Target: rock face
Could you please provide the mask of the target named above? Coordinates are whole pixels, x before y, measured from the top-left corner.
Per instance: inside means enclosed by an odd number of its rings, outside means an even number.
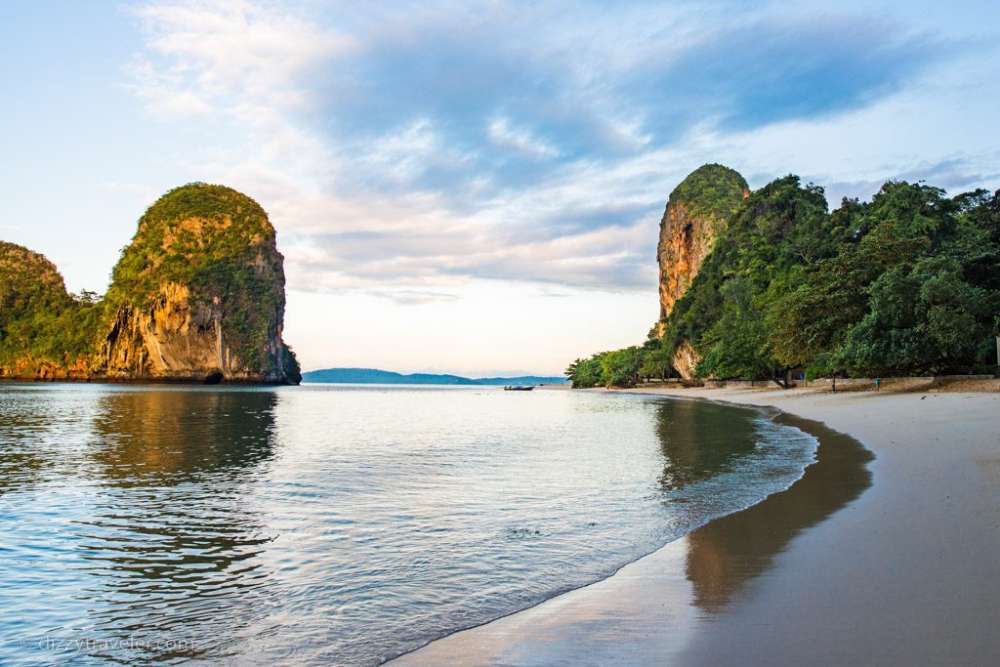
[[[107,377],[128,379],[145,377],[279,383],[300,381],[296,361],[281,339],[285,300],[283,258],[276,248],[275,231],[262,208],[254,200],[224,186],[193,184],[173,190],[159,199],[141,218],[138,231],[115,268],[107,299],[112,318],[98,355],[99,368]]]
[[[661,222],[657,254],[659,269],[660,318],[657,327],[658,336],[663,336],[666,323],[675,303],[685,294],[720,235],[724,233],[729,219],[749,193],[747,183],[738,172],[718,164],[706,164],[688,175],[671,193]],[[686,378],[691,378],[699,359],[693,347],[686,342],[675,349],[674,367]]]
[[[52,377],[146,381],[297,383],[301,380],[297,360],[281,338],[285,303],[283,257],[276,249],[275,232],[262,208],[253,200],[228,187],[198,183],[176,188],[162,197],[140,218],[138,231],[116,265],[107,295],[98,303],[67,298],[62,311],[77,323],[74,341],[84,341],[71,350],[51,345],[54,331],[42,331],[19,347],[30,348],[0,370],[8,376],[44,378]]]
[[[688,340],[683,340],[675,346],[671,364],[684,380],[689,380],[695,377],[695,371],[698,364],[701,360],[701,357]]]
[[[697,274],[705,258],[711,251],[718,237],[725,230],[728,220],[749,193],[747,183],[738,172],[718,164],[709,164],[701,167],[686,177],[671,193],[660,226],[660,233],[657,252],[660,274],[660,321],[668,317],[676,301],[682,297]]]

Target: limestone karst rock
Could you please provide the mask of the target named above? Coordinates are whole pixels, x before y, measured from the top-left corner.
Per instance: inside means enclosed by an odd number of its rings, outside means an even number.
[[[724,232],[727,222],[739,205],[749,194],[747,183],[740,174],[733,170],[717,164],[709,164],[701,167],[686,177],[671,193],[660,226],[660,233],[657,252],[660,274],[659,290],[662,321],[669,315],[674,304],[687,290],[719,236]]]
[[[677,301],[684,295],[720,236],[724,233],[729,219],[749,193],[748,184],[738,172],[718,164],[706,164],[688,175],[671,193],[661,222],[657,254],[659,269],[660,318],[657,327],[658,335],[662,336],[665,323]],[[686,378],[692,377],[694,367],[699,359],[690,344],[678,348],[674,366]]]
[[[26,332],[22,315],[0,316],[5,331],[23,332],[19,339],[0,338],[0,373],[5,377],[218,382],[299,383],[300,377],[297,361],[282,339],[285,300],[283,258],[276,248],[275,231],[262,208],[249,197],[223,186],[194,183],[170,191],[150,207],[140,220],[138,230],[114,269],[110,288],[102,301],[77,300],[67,295],[55,267],[46,261],[65,299],[33,297],[25,313],[38,321],[65,320],[64,326],[42,326]]]

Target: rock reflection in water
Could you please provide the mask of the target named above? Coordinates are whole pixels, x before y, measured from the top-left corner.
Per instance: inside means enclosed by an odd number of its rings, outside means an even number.
[[[757,505],[714,521],[690,534],[687,539],[688,547],[686,573],[693,586],[694,603],[705,612],[716,613],[721,611],[746,587],[747,583],[767,570],[794,537],[802,531],[822,521],[860,496],[871,484],[871,474],[866,465],[874,456],[854,439],[833,431],[819,423],[781,415],[776,420],[795,427],[807,423],[809,431],[817,435],[820,441],[816,463],[807,468],[802,478],[785,491],[772,495]]]
[[[260,622],[268,607],[268,570],[257,558],[274,537],[246,503],[245,486],[274,455],[274,411],[278,398],[274,392],[161,391],[118,391],[101,396],[92,424],[96,442],[90,453],[102,491],[97,492],[92,513],[80,523],[78,549],[83,552],[84,597],[94,602],[87,626],[77,634],[101,638],[86,651],[94,658],[159,662],[207,655],[226,655],[224,644],[240,636],[240,627]]]
[[[155,483],[172,485],[205,474],[230,474],[236,476],[253,473],[255,467],[273,457],[274,413],[278,397],[273,391],[162,391],[116,391],[101,396],[93,423],[100,442],[93,454],[109,484],[120,486],[148,485]]]
[[[729,469],[737,460],[753,453],[756,444],[755,423],[760,414],[753,410],[710,403],[685,400],[670,400],[658,403],[656,409],[656,431],[664,458],[664,471],[660,478],[661,485],[669,491],[675,491]]]
[[[861,494],[872,482],[866,466],[872,455],[856,441],[815,423],[780,415],[775,418],[779,425],[802,427],[819,439],[815,461],[795,483],[750,507],[715,520],[648,556],[626,566],[616,575],[533,608],[436,642],[397,661],[401,665],[518,665],[522,667],[547,667],[551,665],[622,665],[713,664],[689,658],[685,652],[694,636],[723,617],[722,613],[758,576],[763,575],[797,534],[833,515]],[[661,478],[668,498],[690,497],[693,490],[711,483],[717,471],[724,477],[745,463],[750,450],[758,457],[769,443],[760,440],[748,447],[742,437],[755,421],[760,426],[760,413],[705,402],[665,400],[655,413],[665,470]],[[703,421],[701,414],[717,416]]]

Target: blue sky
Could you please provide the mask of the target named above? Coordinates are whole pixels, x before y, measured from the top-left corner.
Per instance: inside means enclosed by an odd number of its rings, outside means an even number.
[[[869,197],[886,178],[922,179],[955,192],[979,186],[1000,188],[1000,137],[997,133],[1000,9],[996,3],[867,2],[801,3],[689,2],[480,2],[280,2],[155,0],[135,3],[9,2],[0,7],[5,103],[0,109],[7,172],[0,186],[0,237],[42,251],[58,264],[71,288],[103,291],[118,251],[128,241],[144,208],[170,187],[194,180],[227,183],[253,196],[269,211],[286,258],[289,293],[286,335],[307,368],[335,365],[471,373],[559,372],[574,356],[641,341],[657,314],[655,251],[657,228],[666,197],[684,175],[704,162],[721,162],[740,170],[754,188],[789,172],[824,186],[833,205],[843,196]]]

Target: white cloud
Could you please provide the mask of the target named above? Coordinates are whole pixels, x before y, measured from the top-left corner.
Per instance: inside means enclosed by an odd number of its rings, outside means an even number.
[[[551,158],[559,156],[560,152],[554,145],[533,134],[526,128],[514,126],[507,117],[498,117],[489,122],[488,129],[488,136],[497,146],[509,147],[538,159]]]
[[[131,89],[145,102],[146,109],[155,115],[163,117],[208,115],[212,110],[212,104],[197,91],[187,86],[185,79],[179,72],[158,69],[145,57],[138,57],[126,68],[132,79]]]
[[[697,117],[665,142],[648,129],[650,118],[698,100],[671,98],[669,90],[632,107],[614,97],[614,81],[663,60],[668,62],[706,39],[697,14],[642,6],[627,11],[628,33],[600,21],[591,7],[570,13],[538,47],[518,29],[536,25],[549,10],[537,9],[526,18],[500,5],[490,6],[488,20],[434,6],[406,18],[383,7],[363,21],[347,10],[337,13],[338,30],[323,20],[244,0],[217,3],[172,1],[146,4],[137,10],[148,42],[130,71],[137,94],[160,116],[180,115],[192,122],[219,122],[225,129],[217,144],[202,146],[187,159],[194,178],[226,182],[253,195],[272,215],[286,256],[290,287],[308,291],[343,290],[424,298],[446,297],[462,285],[479,280],[514,279],[591,288],[648,290],[655,284],[655,229],[668,192],[685,174],[705,162],[720,161],[762,180],[794,171],[827,182],[867,181],[903,173],[920,159],[934,162],[958,150],[980,165],[972,144],[982,135],[959,120],[951,103],[928,104],[927,85],[938,100],[967,98],[966,83],[932,83],[938,73],[910,80],[905,90],[859,109],[817,119],[793,119],[748,131],[721,131],[712,116]],[[487,92],[493,80],[475,81],[480,70],[501,85],[520,74],[505,59],[516,46],[515,62],[529,73],[519,82],[534,91],[552,76],[565,76],[573,92],[531,93],[555,119],[585,120],[596,113],[601,122],[571,126],[576,132],[599,132],[604,151],[567,150],[562,144],[580,137],[553,135],[530,115],[503,108],[479,108],[483,100],[462,95],[462,84]],[[328,131],[354,89],[327,85],[337,73],[358,81],[400,107],[401,125],[364,125],[365,117],[351,119],[376,132],[345,135]],[[475,34],[470,53],[431,53],[426,69],[413,70],[441,90],[414,90],[398,70],[408,71],[411,46],[436,48],[427,37],[464,20]],[[433,116],[421,103],[437,94],[455,95],[453,105]],[[986,102],[966,105],[961,115],[978,114],[984,122],[994,109]],[[716,30],[725,16],[723,12],[710,14]],[[500,175],[483,167],[484,162],[508,171]],[[465,72],[466,59],[481,69]],[[380,71],[388,79],[364,79]],[[669,109],[649,102],[671,101]]]
[[[149,101],[163,103],[168,111],[179,113],[203,113],[208,109],[223,108],[249,122],[272,120],[274,112],[300,111],[310,107],[311,95],[305,77],[316,72],[319,65],[353,48],[353,39],[288,13],[246,0],[195,1],[143,4],[135,10],[145,31],[147,52],[135,65],[138,93]]]
[[[581,207],[594,193],[581,191],[567,195],[558,181],[552,189],[540,185],[526,194],[478,202],[473,210],[455,211],[444,193],[410,188],[389,194],[362,190],[346,194],[336,185],[345,172],[374,171],[404,187],[429,168],[461,169],[469,160],[468,154],[442,141],[430,118],[415,118],[409,125],[371,141],[360,155],[352,155],[299,124],[296,114],[311,103],[311,85],[302,77],[358,43],[321,27],[240,1],[215,5],[200,3],[149,4],[138,10],[147,35],[147,51],[130,70],[137,93],[157,115],[211,116],[242,127],[243,141],[203,147],[192,156],[187,170],[205,180],[226,182],[244,190],[263,203],[278,228],[291,288],[309,291],[354,291],[385,296],[404,303],[451,298],[456,288],[475,280],[501,278],[596,286],[619,285],[620,262],[629,252],[622,247],[624,236],[635,240],[635,225],[555,238],[537,237],[536,229],[549,217],[561,215],[560,206]],[[559,155],[557,148],[499,116],[487,128],[491,140],[539,158]],[[637,273],[651,280],[651,268]]]

